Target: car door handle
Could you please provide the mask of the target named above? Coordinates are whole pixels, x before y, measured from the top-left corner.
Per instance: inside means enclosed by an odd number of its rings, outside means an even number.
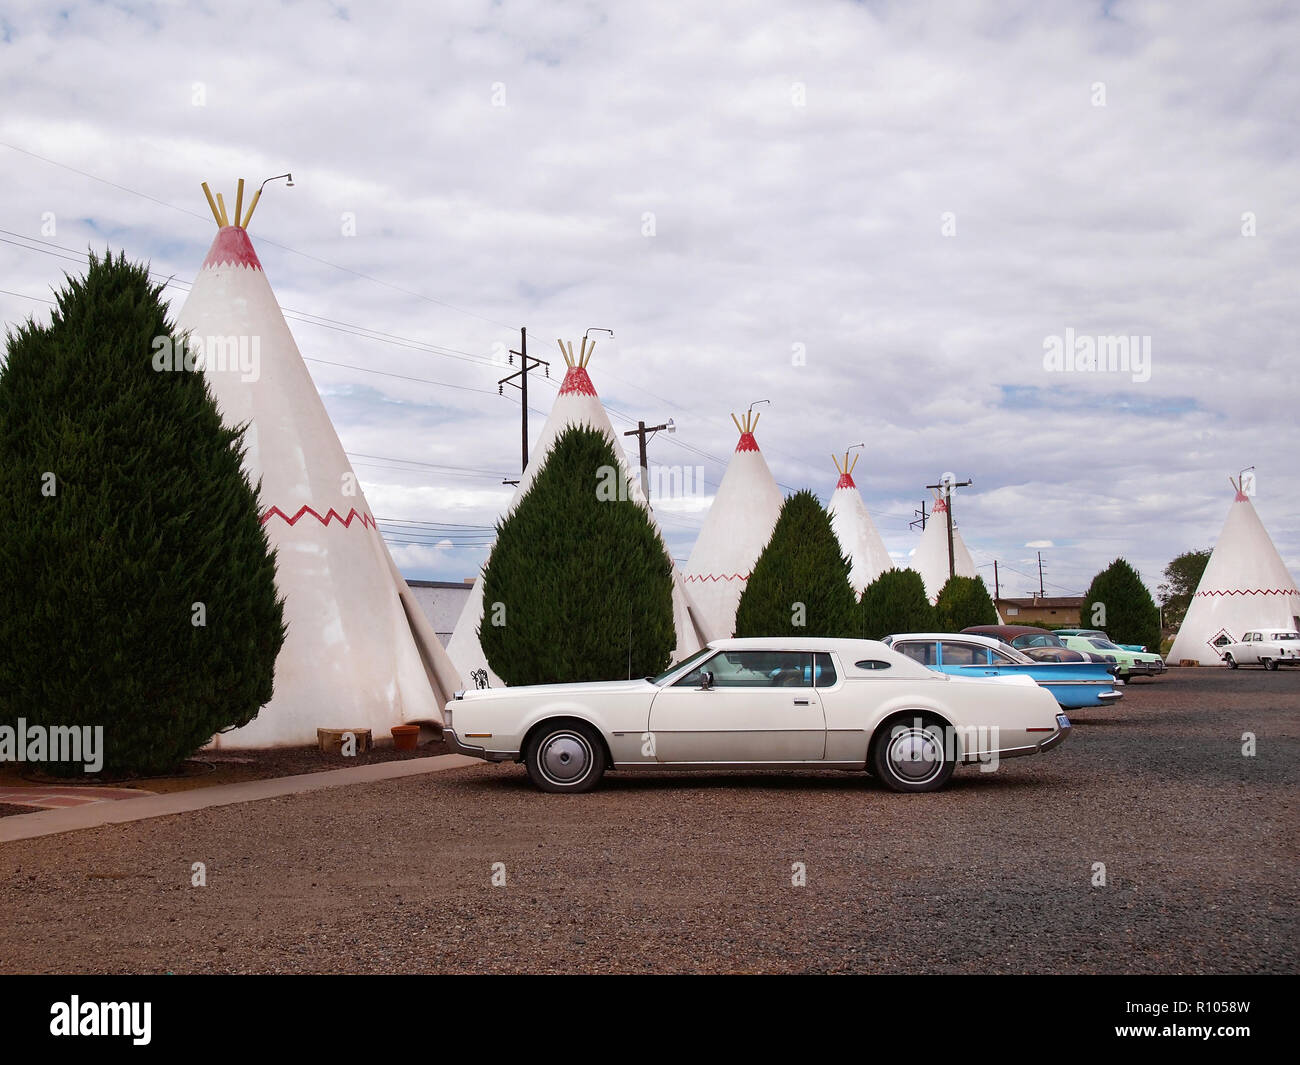
[[[794,701],[794,705],[799,706],[807,706],[811,705],[811,701],[808,699],[799,699],[797,697]]]

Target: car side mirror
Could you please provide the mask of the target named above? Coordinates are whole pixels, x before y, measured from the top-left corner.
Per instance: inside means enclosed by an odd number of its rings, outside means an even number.
[[[704,691],[708,691],[713,690],[714,680],[714,674],[710,671],[704,670],[701,674],[701,682],[699,690]]]

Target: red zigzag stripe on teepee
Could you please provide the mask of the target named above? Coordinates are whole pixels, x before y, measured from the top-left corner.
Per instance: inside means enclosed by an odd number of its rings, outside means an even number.
[[[721,581],[726,580],[748,580],[751,575],[744,575],[737,573],[729,575],[686,575],[683,579],[687,582]]]
[[[1294,589],[1277,588],[1279,589],[1241,589],[1198,591],[1195,596],[1202,597],[1244,595],[1296,595],[1300,594]]]
[[[374,519],[369,514],[361,514],[353,507],[345,518],[331,507],[323,517],[310,506],[304,505],[297,511],[293,517],[289,517],[277,507],[272,506],[261,517],[261,523],[265,524],[272,515],[277,515],[290,526],[295,526],[304,514],[310,514],[324,526],[329,526],[331,519],[336,519],[345,527],[349,527],[354,519],[360,519],[363,526],[376,527]]]

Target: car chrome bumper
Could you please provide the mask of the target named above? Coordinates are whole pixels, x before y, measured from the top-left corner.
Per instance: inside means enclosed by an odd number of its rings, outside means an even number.
[[[1043,741],[1038,745],[1037,750],[1041,753],[1051,750],[1063,743],[1068,737],[1072,730],[1072,725],[1067,724],[1063,727],[1058,727],[1058,731]]]
[[[1098,693],[1097,697],[1103,706],[1123,699],[1125,694],[1121,691],[1112,689],[1112,690]]]
[[[461,741],[452,728],[445,728],[443,734],[444,738],[450,750],[456,753],[492,762],[517,761],[519,756],[517,752],[509,752],[487,751],[482,747],[469,745]]]

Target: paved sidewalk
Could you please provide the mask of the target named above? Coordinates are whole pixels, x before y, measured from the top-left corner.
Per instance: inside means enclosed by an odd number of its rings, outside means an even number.
[[[0,804],[12,804],[44,809],[63,808],[102,802],[135,798],[156,794],[145,789],[85,786],[32,785],[28,786],[0,788]]]
[[[60,809],[52,809],[0,818],[0,843],[74,831],[109,824],[137,821],[212,807],[241,803],[329,788],[382,781],[482,764],[480,760],[462,755],[449,754],[225,785],[112,801],[98,801]]]

